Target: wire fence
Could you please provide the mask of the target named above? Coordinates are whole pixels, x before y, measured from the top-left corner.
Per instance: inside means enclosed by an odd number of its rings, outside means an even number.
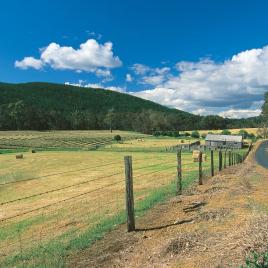
[[[16,197],[8,195],[0,202],[0,267],[24,265],[26,267],[35,267],[39,265],[59,267],[65,262],[69,251],[82,249],[87,247],[105,232],[110,230],[118,224],[126,222],[127,217],[125,209],[126,203],[126,191],[124,167],[124,162],[108,161],[101,164],[67,171],[75,176],[82,171],[88,171],[88,174],[74,183],[65,182],[61,187],[54,187],[47,183],[47,178],[54,177],[60,179],[62,172],[22,180],[5,182],[0,184],[0,195],[11,187],[20,190],[33,186],[32,194],[22,194]],[[226,167],[243,162],[251,147],[246,151],[215,151],[213,155],[208,151],[203,153],[204,158],[199,157],[199,161],[194,162],[190,153],[181,153],[181,163],[178,163],[177,154],[163,154],[133,158],[133,170],[135,215],[140,216],[157,202],[163,201],[177,193],[178,165],[180,165],[181,182],[182,191],[195,181],[200,181],[200,160],[202,164],[202,178],[211,176],[213,168],[215,174]],[[45,191],[35,191],[36,182],[42,186]]]

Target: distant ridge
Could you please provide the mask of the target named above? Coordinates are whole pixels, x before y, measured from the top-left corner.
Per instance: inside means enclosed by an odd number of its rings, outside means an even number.
[[[162,105],[130,95],[109,90],[79,87],[68,85],[38,82],[13,84],[5,83],[0,83],[0,129],[4,130],[9,129],[34,129],[38,130],[53,129],[108,129],[111,117],[113,122],[113,128],[125,130],[134,130],[144,132],[150,132],[154,130],[164,130],[171,129],[184,130],[208,128],[239,127],[239,120],[224,119],[218,116],[205,117],[194,115],[190,113],[166,107]],[[245,127],[251,127],[256,119],[244,120]],[[213,125],[207,126],[208,123]]]

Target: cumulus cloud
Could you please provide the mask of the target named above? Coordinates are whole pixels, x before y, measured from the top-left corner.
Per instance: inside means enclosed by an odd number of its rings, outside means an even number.
[[[72,47],[62,46],[56,43],[50,43],[47,47],[40,49],[41,54],[40,59],[36,59],[32,57],[25,57],[23,60],[14,62],[16,67],[24,69],[33,68],[37,69],[36,67],[38,62],[40,67],[49,66],[54,69],[63,70],[73,70],[79,72],[93,72],[100,76],[110,76],[110,70],[108,69],[119,67],[123,64],[122,63],[118,56],[114,56],[112,49],[113,45],[110,41],[103,44],[99,44],[96,40],[92,39],[88,39],[85,43],[80,44],[79,48],[76,49]]]
[[[33,58],[34,57],[26,57],[21,61],[15,61],[15,67],[25,70],[31,68],[38,70],[42,69],[43,67],[43,62],[41,60]]]
[[[95,83],[85,83],[87,82],[83,80],[79,80],[78,83],[66,82],[65,81],[65,85],[69,85],[73,86],[89,88],[101,89],[114,91],[122,93],[127,93],[126,88],[124,88],[117,86],[104,86],[103,84]]]
[[[150,71],[151,69],[150,67],[143,64],[134,64],[131,68],[137,76],[138,75],[143,75]]]
[[[111,72],[112,71],[108,70],[97,69],[96,72],[95,72],[98,77],[111,77]]]
[[[152,85],[154,86],[162,84],[165,80],[166,81],[169,75],[170,69],[169,67],[156,68],[152,68],[146,65],[142,64],[135,64],[130,68],[133,70],[135,75],[140,76],[138,80],[139,83],[142,84]]]
[[[249,110],[251,109],[240,109],[234,110],[236,109],[231,109],[219,113],[220,116],[227,118],[237,118],[235,119],[246,117],[253,117],[257,116],[261,113],[261,109]]]
[[[206,114],[216,113],[221,115],[235,118],[244,117],[251,117],[259,114],[261,106],[263,102],[263,95],[268,89],[268,45],[260,49],[253,49],[244,51],[235,55],[229,59],[223,62],[216,62],[210,59],[203,59],[196,62],[189,62],[185,61],[176,63],[177,74],[170,74],[165,76],[166,80],[159,79],[159,84],[150,89],[141,91],[134,94],[140,97],[155,101],[167,106],[173,107],[191,112]],[[146,73],[141,79],[147,79]]]
[[[140,83],[154,85],[158,85],[164,82],[165,78],[163,75],[153,75],[151,76],[146,76],[142,78],[142,82],[141,80]]]

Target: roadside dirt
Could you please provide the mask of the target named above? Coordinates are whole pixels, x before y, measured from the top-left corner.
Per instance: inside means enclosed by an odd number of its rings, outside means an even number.
[[[229,168],[212,178],[206,180],[203,186],[194,186],[180,197],[174,198],[163,204],[156,206],[144,216],[137,219],[137,232],[127,233],[125,225],[120,226],[88,249],[70,258],[68,267],[188,267],[238,267],[244,263],[247,255],[252,251],[268,251],[268,196],[267,192],[268,186],[268,171],[256,165],[251,154],[244,164]]]

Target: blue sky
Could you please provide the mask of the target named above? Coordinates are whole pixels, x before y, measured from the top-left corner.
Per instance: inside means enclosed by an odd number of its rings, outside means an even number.
[[[0,82],[19,82],[42,81],[73,84],[88,87],[100,87],[132,94],[158,102],[164,105],[200,114],[217,114],[230,117],[247,117],[259,114],[264,94],[268,87],[268,29],[268,1],[212,0],[194,1],[164,0],[102,1],[71,0],[21,1],[1,1],[0,32],[1,36],[0,49]]]

